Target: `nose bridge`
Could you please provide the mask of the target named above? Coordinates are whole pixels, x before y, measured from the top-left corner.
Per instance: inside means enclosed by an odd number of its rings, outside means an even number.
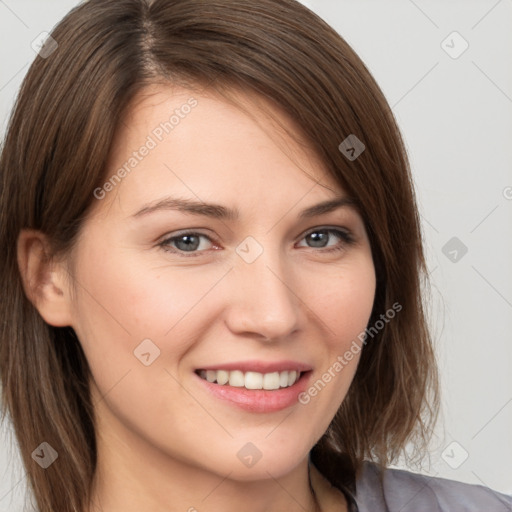
[[[235,260],[235,265],[233,276],[237,290],[232,297],[231,309],[234,314],[231,318],[232,328],[238,331],[248,331],[261,334],[270,339],[282,337],[295,329],[298,321],[299,307],[299,302],[293,292],[293,283],[289,282],[291,273],[286,271],[288,266],[278,248],[264,245],[251,237],[247,237],[236,249],[238,256]]]

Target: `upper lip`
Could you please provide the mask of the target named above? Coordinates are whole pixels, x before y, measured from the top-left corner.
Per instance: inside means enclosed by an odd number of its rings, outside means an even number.
[[[312,366],[304,363],[293,361],[260,361],[255,360],[251,361],[244,361],[225,363],[220,363],[201,367],[197,370],[223,370],[230,371],[239,370],[243,372],[251,372],[266,373],[290,371],[295,371],[304,372],[312,370]]]

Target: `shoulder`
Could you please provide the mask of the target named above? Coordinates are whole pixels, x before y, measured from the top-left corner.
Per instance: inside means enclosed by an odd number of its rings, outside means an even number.
[[[356,501],[360,512],[512,512],[512,496],[505,495],[494,491],[483,486],[467,484],[451,480],[421,475],[402,470],[390,469],[381,469],[376,464],[365,462],[356,479]]]

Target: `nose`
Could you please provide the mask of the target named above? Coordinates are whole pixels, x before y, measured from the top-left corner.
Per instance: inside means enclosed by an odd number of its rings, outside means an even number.
[[[239,335],[251,335],[271,341],[275,341],[286,338],[297,329],[299,325],[301,301],[294,291],[292,275],[278,259],[270,254],[271,250],[265,250],[257,260],[250,264],[238,258],[229,278],[230,292],[228,296],[229,305],[226,317],[226,323],[232,332]]]

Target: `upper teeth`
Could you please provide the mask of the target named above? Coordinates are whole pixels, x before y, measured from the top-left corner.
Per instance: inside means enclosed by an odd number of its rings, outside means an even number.
[[[260,389],[269,390],[274,390],[291,386],[296,382],[300,376],[300,372],[294,371],[273,372],[264,374],[257,372],[244,372],[237,370],[232,371],[218,370],[201,370],[199,373],[200,377],[210,382],[222,385],[228,384],[235,387],[244,387],[251,390],[256,390]]]

